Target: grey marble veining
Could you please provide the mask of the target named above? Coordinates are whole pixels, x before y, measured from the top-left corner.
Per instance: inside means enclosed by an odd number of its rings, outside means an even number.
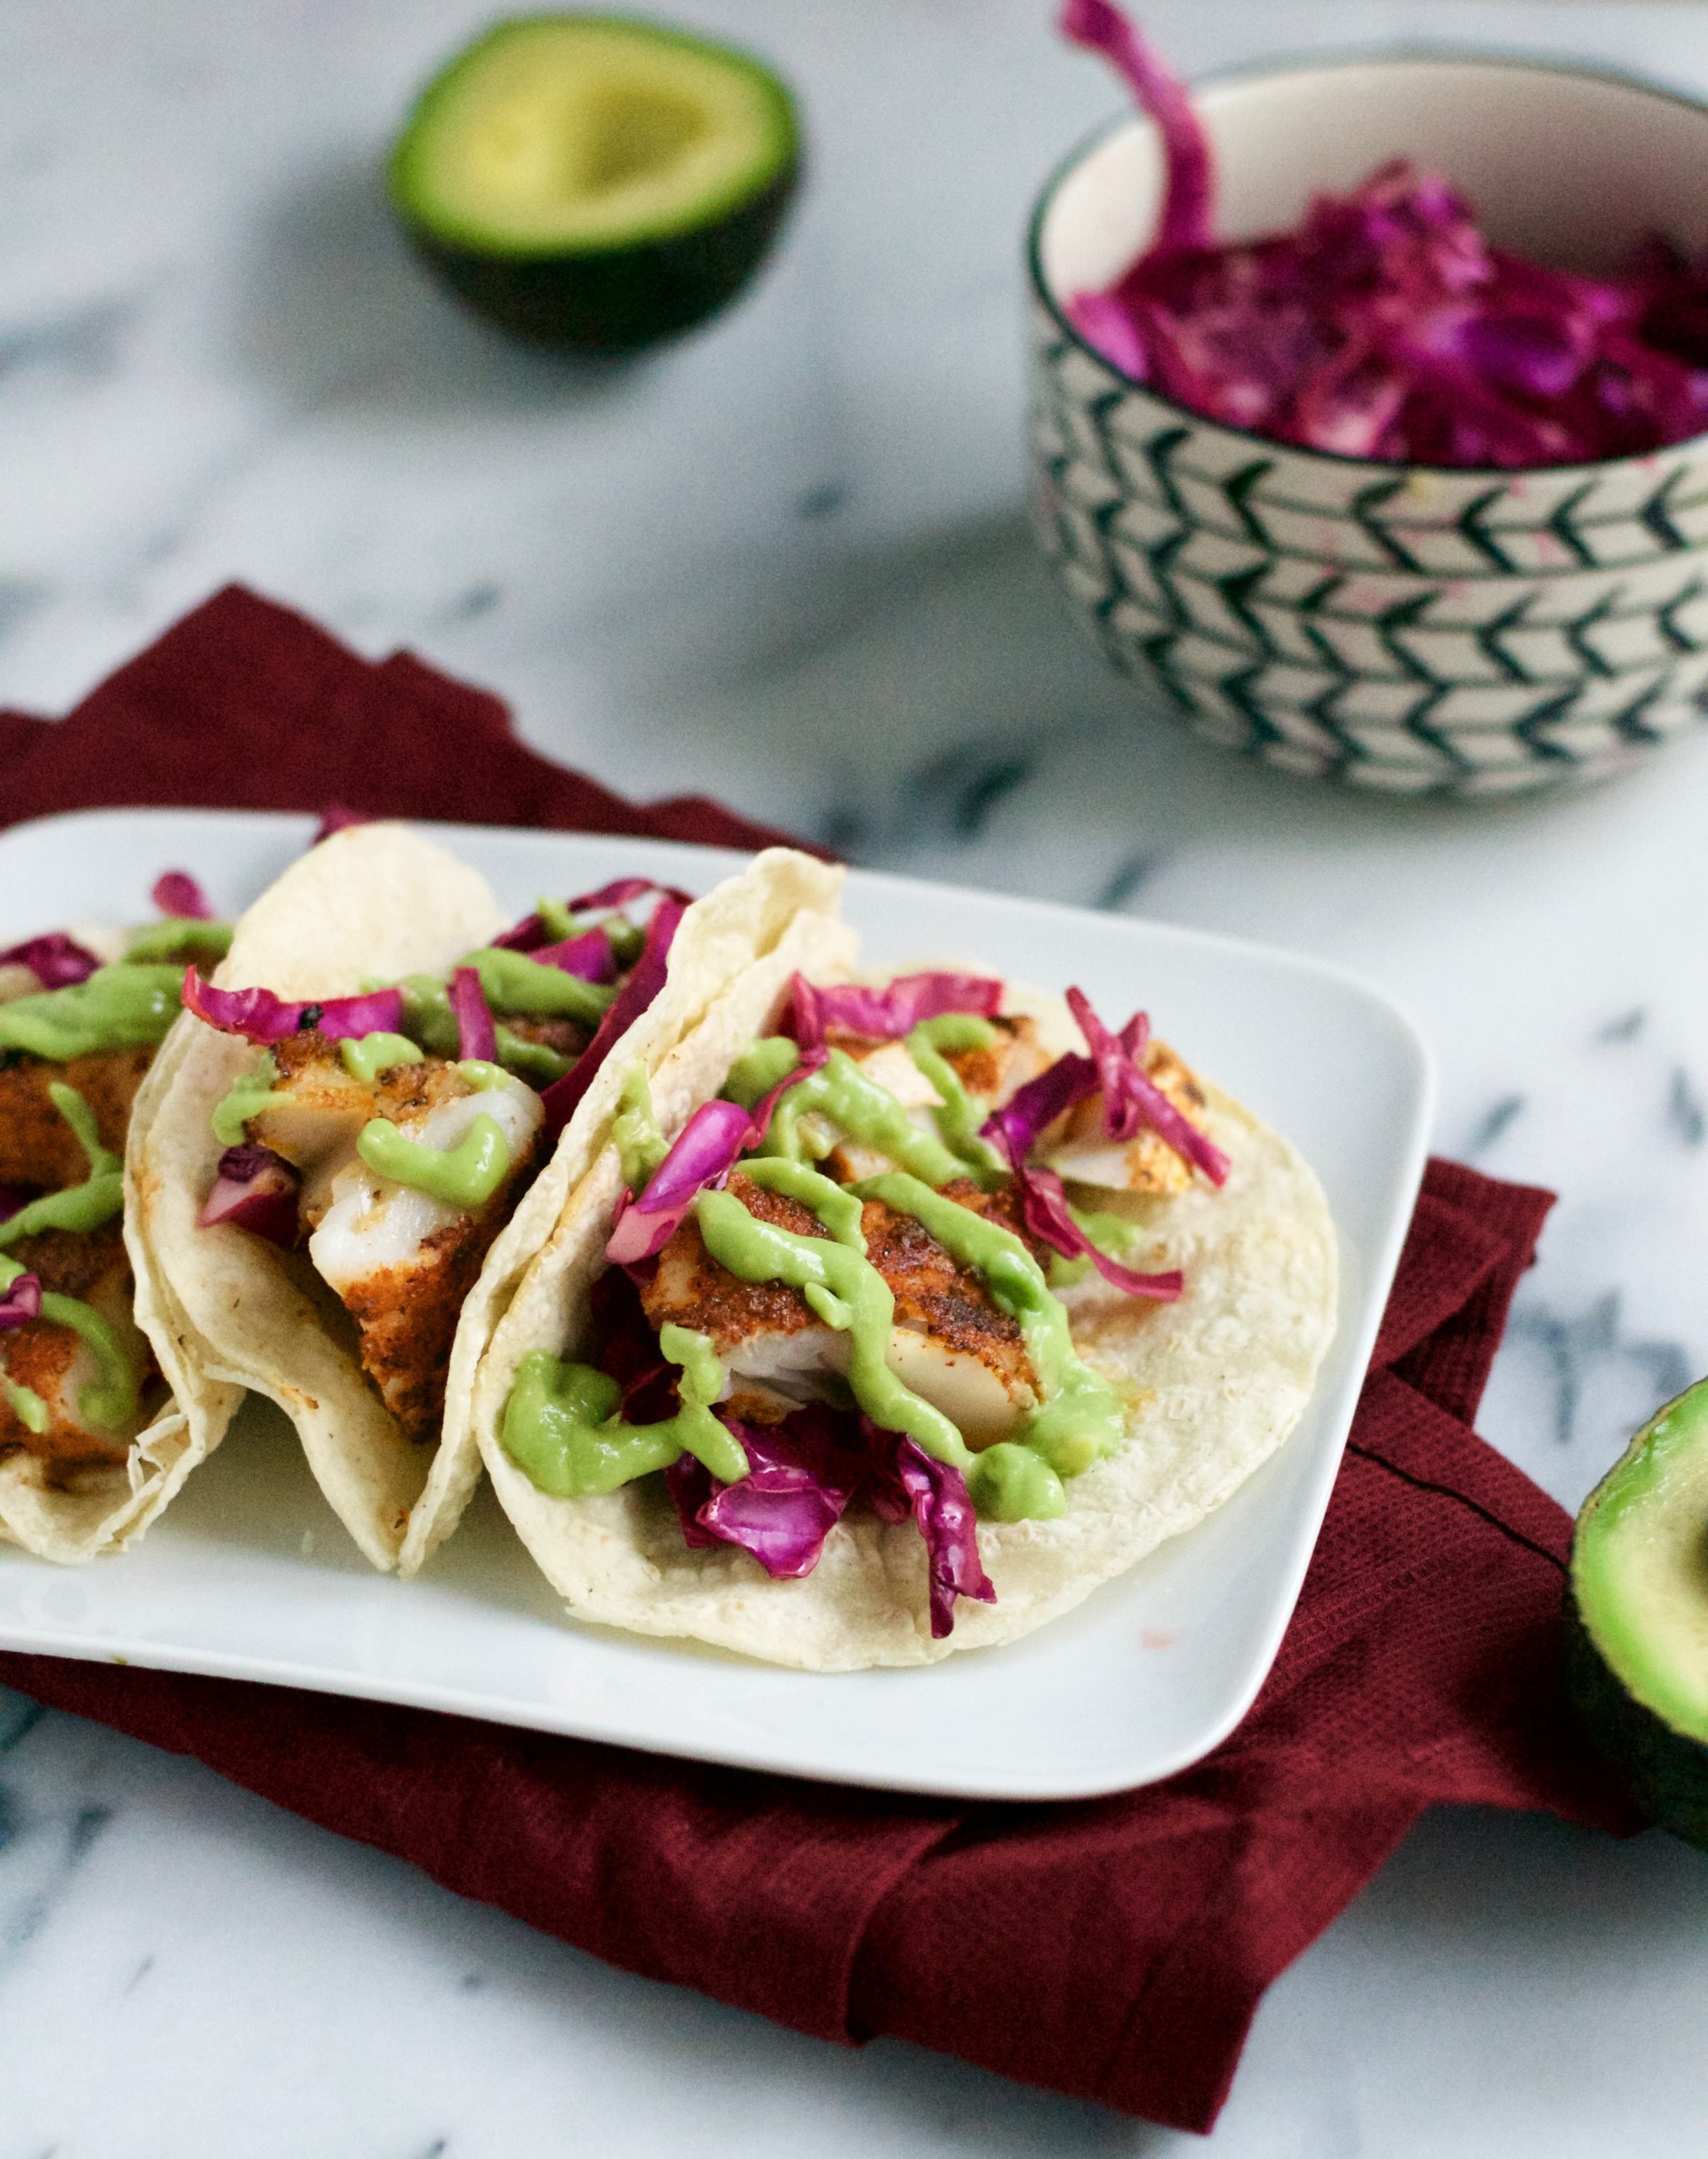
[[[526,738],[639,795],[703,788],[880,866],[1258,935],[1356,966],[1411,1007],[1442,1059],[1441,1148],[1562,1194],[1490,1388],[1483,1429],[1568,1505],[1658,1401],[1708,1365],[1707,739],[1599,795],[1477,810],[1362,802],[1286,784],[1190,743],[1136,706],[1077,637],[1035,556],[1022,517],[1020,222],[1048,166],[1118,101],[1095,65],[1054,46],[1038,0],[673,0],[670,12],[775,54],[804,91],[812,179],[780,259],[752,301],[706,334],[644,365],[570,369],[503,347],[421,281],[390,229],[373,179],[380,148],[412,83],[480,19],[454,2],[61,0],[0,12],[0,702],[56,710],[215,586],[235,576],[309,611],[372,654],[403,644],[510,698]],[[0,2159],[356,2159],[501,2155],[1152,2155],[1188,2141],[891,2044],[844,2053],[608,1969],[157,1753],[8,1697],[0,1711]],[[1543,1823],[1447,1816],[1429,1822],[1266,2001],[1214,2149],[1245,2159],[1686,2151],[1700,2141],[1708,1862],[1654,1835],[1621,1848]],[[1146,18],[1188,67],[1394,34],[1597,55],[1708,91],[1708,13],[1694,6],[1550,0],[1302,0],[1281,19],[1260,0],[1151,0]]]

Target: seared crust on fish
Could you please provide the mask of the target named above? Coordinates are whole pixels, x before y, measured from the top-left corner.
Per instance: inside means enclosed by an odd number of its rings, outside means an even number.
[[[893,1358],[909,1385],[951,1416],[975,1447],[1000,1437],[1037,1400],[1037,1380],[1018,1324],[995,1303],[981,1276],[960,1268],[915,1218],[867,1199],[861,1216],[867,1256],[895,1298]],[[672,1323],[707,1335],[727,1367],[735,1413],[770,1421],[794,1402],[834,1393],[847,1364],[847,1337],[824,1324],[796,1290],[779,1282],[745,1283],[711,1256],[691,1216],[674,1233],[641,1297],[647,1319],[656,1328]],[[763,1188],[737,1170],[727,1188],[757,1219],[803,1236],[826,1235],[817,1218],[797,1203]],[[945,1195],[1023,1235],[1014,1203],[1009,1194],[986,1194],[968,1179],[946,1185]]]
[[[341,1291],[342,1300],[357,1325],[361,1364],[407,1437],[417,1441],[433,1436],[443,1414],[451,1345],[463,1302],[478,1277],[483,1261],[511,1211],[503,1199],[475,1216],[464,1216],[430,1233],[411,1261],[375,1271]]]
[[[151,1047],[143,1046],[57,1063],[21,1053],[0,1057],[0,1183],[43,1191],[58,1190],[80,1183],[88,1176],[88,1162],[79,1141],[53,1103],[49,1090],[52,1084],[62,1081],[81,1095],[95,1116],[101,1139],[114,1153],[122,1155],[133,1098],[155,1053]]]

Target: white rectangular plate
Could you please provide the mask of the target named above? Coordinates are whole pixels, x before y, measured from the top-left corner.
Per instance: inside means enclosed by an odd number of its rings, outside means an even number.
[[[1339,1231],[1343,1280],[1338,1333],[1302,1426],[1221,1510],[1029,1639],[920,1670],[819,1677],[569,1623],[487,1491],[422,1579],[405,1584],[370,1571],[319,1497],[285,1421],[252,1400],[220,1449],[138,1548],[79,1571],[60,1570],[0,1547],[0,1646],[248,1679],[402,1703],[707,1760],[889,1789],[964,1797],[1049,1799],[1097,1795],[1167,1777],[1205,1754],[1236,1725],[1262,1684],[1294,1605],[1325,1509],[1421,1174],[1433,1091],[1429,1053],[1396,1007],[1348,975],[1256,945],[1146,922],[853,872],[846,906],[873,965],[954,957],[1048,988],[1076,982],[1117,1020],[1141,1004],[1193,1064],[1293,1139],[1322,1178]],[[304,847],[313,823],[302,817],[188,811],[106,811],[44,821],[0,836],[0,944],[84,919],[150,919],[149,886],[164,867],[190,868],[224,910],[241,909]],[[448,826],[445,841],[481,868],[518,916],[542,893],[574,891],[633,872],[704,891],[743,860],[722,851],[613,838]]]

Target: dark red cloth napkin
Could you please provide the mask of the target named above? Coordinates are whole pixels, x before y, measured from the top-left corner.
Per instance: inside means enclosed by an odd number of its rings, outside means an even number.
[[[314,1821],[405,1856],[439,1880],[634,1971],[683,1984],[831,2041],[893,2033],[1023,2079],[1183,2128],[1214,2121],[1263,1989],[1345,1906],[1429,1804],[1455,1802],[1550,1811],[1567,1821],[1625,1833],[1637,1820],[1575,1733],[1560,1682],[1559,1602],[1571,1523],[1558,1506],[1473,1433],[1470,1423],[1550,1195],[1431,1162],[1323,1531],[1276,1665],[1247,1720],[1212,1757],[1165,1784],[1093,1803],[1022,1806],[923,1801],[690,1764],[421,1712],[278,1689],[32,1656],[0,1655],[0,1683],[183,1753]],[[332,794],[361,809],[751,843],[765,836],[713,805],[680,800],[639,810],[516,745],[498,704],[401,656],[370,666],[283,610],[228,591],[102,686],[62,727],[0,715],[5,817],[125,800],[316,809]]]

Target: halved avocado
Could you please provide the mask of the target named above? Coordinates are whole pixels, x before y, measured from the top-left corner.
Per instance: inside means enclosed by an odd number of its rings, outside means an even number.
[[[1570,1692],[1594,1741],[1628,1782],[1648,1817],[1691,1843],[1708,1850],[1708,1382],[1703,1380],[1661,1408],[1586,1502],[1576,1522],[1567,1596],[1567,1674]]]
[[[684,332],[728,303],[749,281],[770,247],[798,179],[800,149],[793,102],[785,85],[758,61],[725,46],[652,23],[603,15],[562,14],[502,21],[443,70],[419,96],[391,154],[390,195],[417,250],[458,294],[481,313],[529,341],[580,353],[634,350]]]

